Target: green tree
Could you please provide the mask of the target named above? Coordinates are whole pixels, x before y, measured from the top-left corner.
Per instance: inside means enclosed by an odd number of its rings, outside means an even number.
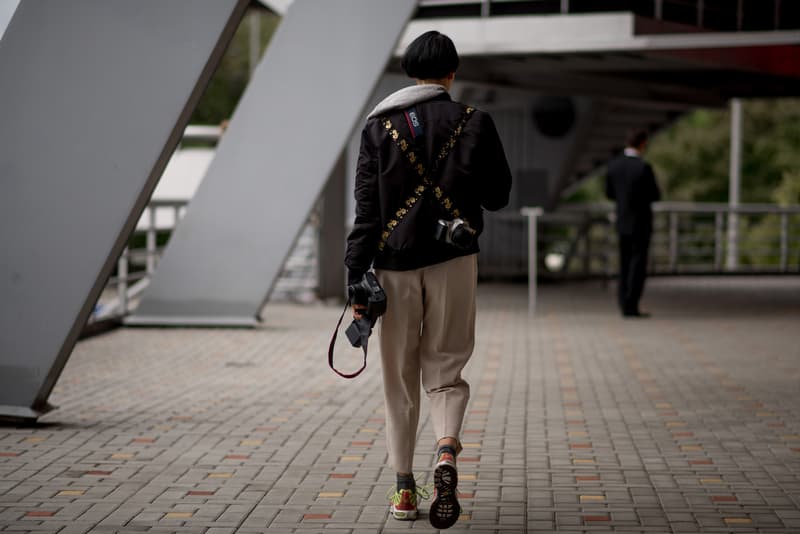
[[[703,110],[690,113],[654,138],[647,156],[654,166],[665,193],[665,199],[705,202],[726,202],[728,198],[730,143],[730,114],[728,110]],[[743,102],[743,139],[741,201],[747,203],[776,202],[775,193],[780,189],[786,195],[797,181],[800,168],[800,99],[756,99]]]
[[[645,156],[654,166],[665,201],[728,202],[730,143],[730,112],[726,109],[699,109],[687,114],[654,136]],[[743,102],[743,123],[742,174],[740,197],[742,203],[772,203],[784,205],[800,205],[800,99],[754,99]],[[745,264],[777,266],[781,218],[775,215],[741,217],[740,221],[741,261]],[[602,172],[599,172],[569,198],[568,202],[584,202],[604,199]],[[790,249],[794,251],[795,229],[800,227],[800,216],[789,217]]]
[[[280,17],[268,11],[261,9],[250,9],[243,19],[222,59],[218,68],[212,78],[190,120],[190,124],[206,124],[217,125],[231,116],[248,83],[250,75],[249,56],[249,36],[250,28],[248,17],[257,16],[260,20],[260,36],[261,52],[263,53],[280,21]]]
[[[685,115],[653,137],[646,154],[647,158],[653,165],[666,200],[702,202],[728,202],[730,143],[730,112],[725,109],[699,109]],[[764,202],[769,203],[800,204],[800,99],[757,99],[745,101],[743,108],[743,140],[741,201],[748,203]],[[603,199],[602,171],[591,178],[569,198],[569,202],[597,201]]]

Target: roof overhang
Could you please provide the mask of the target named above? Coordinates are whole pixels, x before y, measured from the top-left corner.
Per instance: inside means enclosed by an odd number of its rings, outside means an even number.
[[[674,50],[717,48],[736,48],[756,46],[800,45],[800,31],[684,33],[678,34],[642,35],[636,33],[637,16],[630,13],[606,13],[601,14],[540,15],[470,18],[431,19],[415,20],[410,23],[398,46],[398,55],[419,34],[432,29],[445,33],[457,43],[460,56],[483,55],[607,52]]]
[[[410,23],[396,50],[397,57],[416,36],[433,28],[446,34],[455,41],[462,59],[459,78],[561,94],[569,94],[670,103],[677,105],[722,105],[731,97],[790,96],[800,95],[800,31],[675,33],[669,34],[644,34],[637,32],[642,19],[630,13],[604,13],[600,14],[582,14],[414,20]]]

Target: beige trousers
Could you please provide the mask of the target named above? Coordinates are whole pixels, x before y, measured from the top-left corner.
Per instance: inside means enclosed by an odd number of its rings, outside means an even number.
[[[469,397],[469,386],[460,374],[471,355],[474,347],[477,271],[477,254],[410,271],[377,270],[376,274],[387,295],[387,310],[380,323],[380,346],[384,387],[388,453],[391,466],[399,473],[411,473],[420,411],[420,379],[430,402],[431,419],[437,440],[446,437],[459,439],[465,411]]]

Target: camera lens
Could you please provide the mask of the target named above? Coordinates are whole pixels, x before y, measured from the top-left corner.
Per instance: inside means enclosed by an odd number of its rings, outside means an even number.
[[[460,248],[465,249],[469,248],[472,245],[473,235],[465,225],[458,225],[452,232],[451,239],[454,245]]]

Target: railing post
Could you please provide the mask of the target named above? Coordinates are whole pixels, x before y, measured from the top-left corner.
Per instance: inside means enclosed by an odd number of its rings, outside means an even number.
[[[739,257],[738,250],[738,214],[737,210],[740,200],[741,166],[742,144],[742,101],[738,99],[731,99],[731,139],[730,162],[728,229],[727,269],[731,271],[737,270]]]
[[[659,20],[663,19],[663,0],[655,0],[655,18]]]
[[[670,270],[673,272],[677,272],[678,262],[678,234],[679,230],[678,225],[678,213],[674,211],[669,211],[669,254]]]
[[[584,276],[590,276],[591,274],[592,247],[591,240],[591,224],[587,229],[587,231],[584,238],[585,242],[585,253],[583,269],[584,271]]]
[[[613,241],[613,237],[616,233],[614,230],[613,210],[605,214],[608,221],[608,230],[605,234],[604,266],[605,272],[603,287],[607,287],[609,281],[612,277],[612,260],[611,258],[614,253]]]
[[[724,246],[723,247],[724,231],[724,220],[723,213],[716,210],[715,215],[714,249],[714,271],[722,271],[722,262]]]
[[[120,315],[125,315],[128,310],[128,261],[129,251],[128,247],[125,247],[118,260],[117,273],[117,284]]]
[[[146,235],[146,271],[149,276],[155,271],[156,251],[157,247],[156,222],[156,208],[152,205],[148,207],[148,225]]]
[[[491,0],[483,0],[482,4],[481,5],[481,16],[484,17],[488,17],[490,16],[491,8]]]
[[[560,10],[562,14],[568,14],[569,12],[569,0],[561,0],[561,8]]]
[[[528,218],[528,310],[530,318],[535,314],[537,294],[537,271],[538,265],[537,242],[538,217],[543,213],[542,208],[522,208],[522,214]]]
[[[738,212],[733,208],[729,208],[728,215],[727,241],[726,268],[729,271],[737,271],[739,262],[738,237],[739,219]]]
[[[781,213],[780,232],[780,268],[782,272],[788,272],[788,259],[789,245],[788,241],[789,233],[789,214],[785,212]]]

